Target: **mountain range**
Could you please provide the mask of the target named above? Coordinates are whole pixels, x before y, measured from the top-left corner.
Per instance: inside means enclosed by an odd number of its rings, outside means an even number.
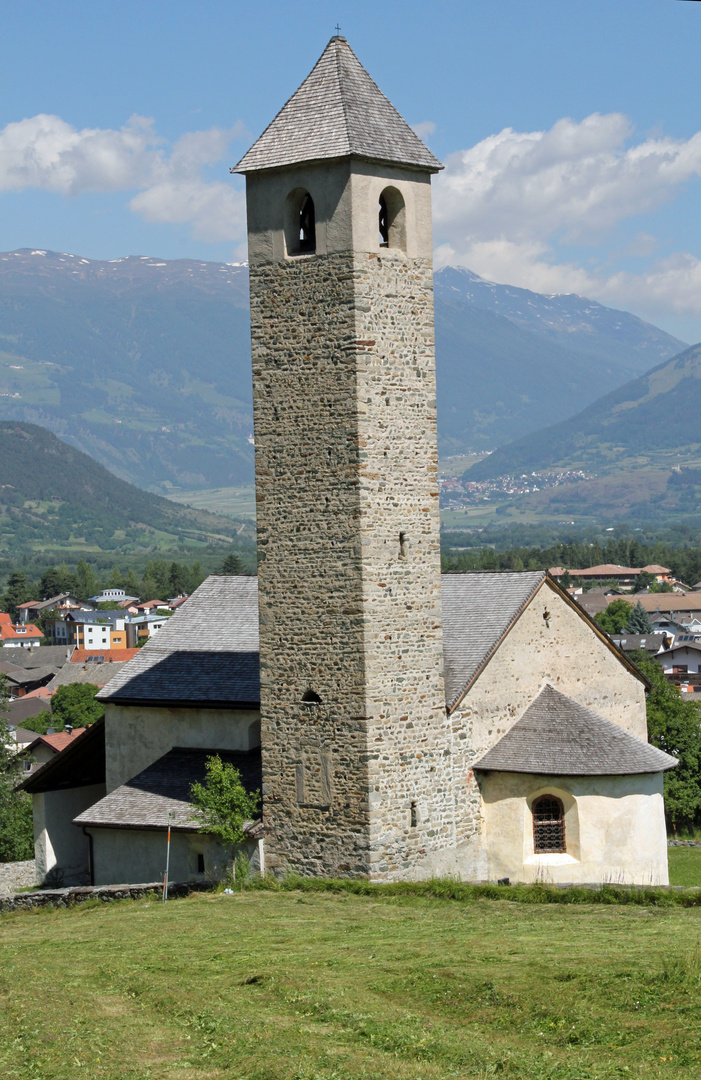
[[[0,255],[0,418],[41,424],[118,475],[148,490],[164,492],[250,483],[253,475],[253,451],[247,267],[242,265],[135,257],[100,262],[73,255],[25,249]],[[575,415],[602,393],[611,391],[685,349],[685,344],[639,319],[576,296],[548,296],[488,282],[465,270],[446,267],[435,274],[439,447],[442,454],[490,449]]]
[[[538,491],[516,500],[521,512],[617,517],[653,522],[678,517],[689,518],[698,514],[701,504],[701,345],[695,345],[638,378],[601,397],[573,417],[509,443],[475,464],[464,476],[471,482],[506,476],[579,470],[593,475],[592,479]]]
[[[539,471],[551,469],[577,469],[605,473],[657,464],[666,464],[672,467],[695,464],[701,459],[701,345],[695,345],[636,379],[599,398],[573,417],[507,444],[474,465],[469,478],[479,480],[520,471]]]

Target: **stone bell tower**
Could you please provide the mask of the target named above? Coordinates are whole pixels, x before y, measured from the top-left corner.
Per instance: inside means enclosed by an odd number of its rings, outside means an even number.
[[[431,875],[454,844],[454,806],[449,722],[446,717],[442,670],[430,178],[441,166],[367,74],[342,36],[331,39],[314,69],[233,171],[246,174],[251,302],[260,610],[261,721],[266,864],[307,874],[364,875],[380,880]]]

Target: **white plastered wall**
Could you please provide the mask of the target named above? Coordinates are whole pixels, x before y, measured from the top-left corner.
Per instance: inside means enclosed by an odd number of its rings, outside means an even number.
[[[55,868],[63,873],[63,885],[82,884],[89,880],[89,843],[81,828],[73,823],[73,819],[106,795],[105,784],[98,784],[44,792],[32,795],[37,881],[42,882],[48,872]]]
[[[244,710],[209,708],[180,708],[118,705],[107,702],[105,709],[106,786],[108,793],[126,782],[175,747],[187,747],[215,750],[247,751],[260,745],[260,719],[258,710]]]
[[[489,881],[508,877],[512,882],[601,883],[652,885],[668,885],[667,844],[662,789],[663,773],[605,777],[548,777],[514,773],[492,772],[477,775],[483,799],[485,836]],[[543,794],[554,794],[563,801],[565,813],[565,854],[535,854],[531,808],[533,800]]]
[[[582,616],[546,580],[535,595],[451,717],[454,798],[456,802],[456,848],[451,871],[468,880],[483,880],[491,877],[483,800],[472,765],[503,737],[548,683],[564,694],[640,738],[647,740],[645,687]]]
[[[285,236],[285,209],[288,196],[297,189],[305,189],[314,201],[316,229],[316,256],[350,252],[376,252],[384,257],[432,258],[430,174],[400,167],[347,159],[317,165],[309,164],[251,175],[247,179],[247,199],[249,260],[255,264],[281,262],[288,258],[303,259],[305,255],[287,255]],[[378,216],[379,199],[385,187],[395,187],[405,202],[406,224],[405,251],[380,247]]]
[[[547,684],[641,739],[647,740],[647,729],[644,682],[637,678],[597,633],[561,595],[545,582],[535,595],[456,711],[469,727],[471,751],[475,760],[496,744],[521,716]]]
[[[93,841],[94,885],[125,884],[141,884],[162,881],[165,873],[167,852],[167,830],[89,828]],[[214,837],[203,834],[173,830],[171,834],[171,845],[169,867],[169,882],[217,880],[221,878],[231,864],[229,854]],[[240,848],[250,859],[252,873],[259,870],[259,845],[251,839]],[[204,855],[205,873],[198,872],[198,854]]]

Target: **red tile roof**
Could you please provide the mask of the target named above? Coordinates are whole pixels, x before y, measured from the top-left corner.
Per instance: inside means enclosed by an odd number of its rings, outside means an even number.
[[[23,695],[23,699],[32,698],[50,698],[54,691],[52,691],[46,686],[42,686]]]
[[[100,658],[104,659],[104,663],[126,662],[134,657],[140,650],[136,648],[132,648],[96,650],[88,650],[75,648],[70,660],[71,663],[93,663]]]
[[[39,628],[30,623],[26,624],[13,624],[9,614],[0,612],[0,641],[16,640],[41,639],[43,635]]]
[[[85,731],[85,727],[80,727],[72,730],[71,732],[63,731],[52,734],[39,735],[30,746],[40,742],[46,744],[58,753],[65,749],[71,742]]]

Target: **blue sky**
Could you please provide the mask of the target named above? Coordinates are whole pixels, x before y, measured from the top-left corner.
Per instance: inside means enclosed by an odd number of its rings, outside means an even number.
[[[447,166],[433,186],[436,265],[461,264],[489,278],[547,292],[578,292],[629,310],[693,342],[701,340],[701,128],[698,57],[701,33],[701,4],[677,0],[473,0],[469,2],[329,2],[140,0],[50,3],[27,0],[4,8],[0,47],[0,251],[29,246],[71,252],[95,259],[137,254],[235,261],[245,258],[242,180],[229,178],[228,170],[312,67],[338,23],[363,65]]]

